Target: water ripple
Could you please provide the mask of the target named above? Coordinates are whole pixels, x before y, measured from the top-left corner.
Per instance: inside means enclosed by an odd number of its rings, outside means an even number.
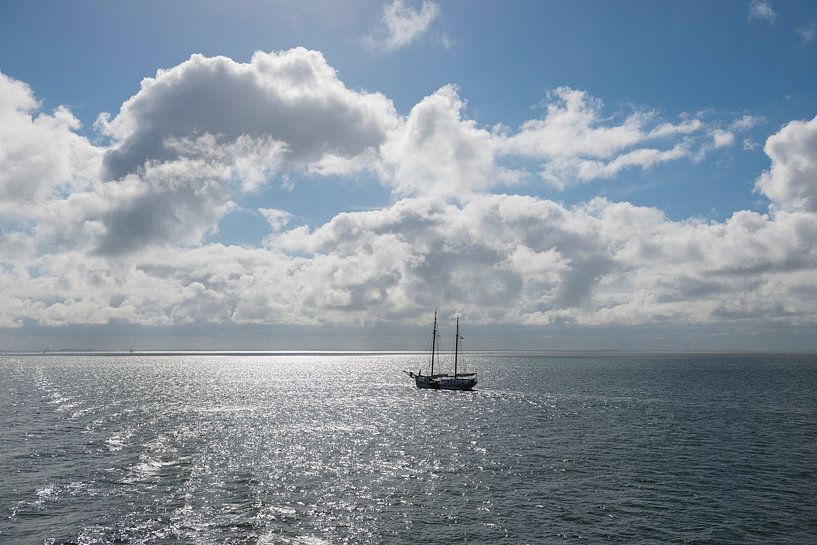
[[[421,367],[423,359],[409,355],[246,357],[238,356],[0,357],[6,395],[0,397],[1,507],[0,541],[14,543],[181,543],[270,544],[491,542],[496,543],[817,543],[817,469],[817,358],[810,356],[491,355],[470,356],[469,363],[480,372],[480,388],[471,393],[417,391],[399,370]]]

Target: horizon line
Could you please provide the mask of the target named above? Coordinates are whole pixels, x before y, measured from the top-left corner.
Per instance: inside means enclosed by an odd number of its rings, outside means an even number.
[[[169,355],[188,356],[300,356],[323,355],[428,355],[426,350],[374,350],[332,349],[280,350],[248,350],[174,349],[136,350],[76,349],[64,348],[59,350],[45,349],[40,351],[28,350],[0,350],[0,356],[64,356],[69,355],[92,356],[165,356]],[[760,354],[790,354],[817,355],[817,350],[688,350],[666,349],[611,349],[511,349],[463,350],[459,353],[478,354],[522,354],[551,355],[574,354],[637,354],[694,355],[717,354],[749,355]],[[436,351],[440,354],[454,354],[453,350]]]

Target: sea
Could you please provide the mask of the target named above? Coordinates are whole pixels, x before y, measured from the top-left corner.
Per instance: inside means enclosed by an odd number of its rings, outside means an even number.
[[[7,354],[0,356],[0,543],[7,544],[408,544],[454,543],[817,544],[817,354],[543,353],[467,353],[468,370],[478,372],[479,383],[473,392],[417,390],[403,370],[429,370],[426,354],[363,353],[247,353]]]

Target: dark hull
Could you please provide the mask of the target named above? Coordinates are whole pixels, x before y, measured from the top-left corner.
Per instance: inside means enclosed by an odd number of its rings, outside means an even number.
[[[434,375],[434,376],[416,374],[409,371],[408,375],[415,379],[416,388],[423,389],[470,391],[477,384],[477,380],[474,374],[463,376]]]

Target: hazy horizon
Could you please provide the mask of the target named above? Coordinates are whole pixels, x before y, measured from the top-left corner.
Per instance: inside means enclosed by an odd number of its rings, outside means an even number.
[[[418,353],[430,351],[430,328],[418,326],[402,327],[386,324],[356,329],[333,327],[293,327],[204,325],[170,328],[149,327],[122,324],[118,326],[69,326],[57,328],[27,328],[24,336],[19,329],[0,330],[0,350],[30,352],[59,349],[113,351],[155,351],[199,350],[300,351],[394,351]],[[489,325],[463,328],[465,351],[561,351],[734,352],[805,352],[816,351],[813,340],[817,334],[817,328],[746,329],[745,334],[739,336],[730,331],[728,335],[710,326],[675,328],[669,335],[664,329],[641,326],[628,328],[600,328],[596,331],[583,327],[534,328]],[[438,348],[443,351],[453,350],[453,329],[442,328]]]

